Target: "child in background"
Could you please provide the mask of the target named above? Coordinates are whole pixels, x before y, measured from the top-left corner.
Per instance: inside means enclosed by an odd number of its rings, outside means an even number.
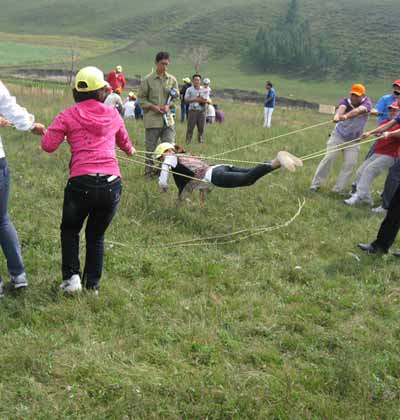
[[[79,235],[86,218],[86,259],[83,274],[83,281],[87,289],[98,290],[102,273],[104,249],[104,235],[116,212],[122,190],[120,172],[115,152],[116,145],[129,156],[135,153],[122,119],[117,110],[103,103],[106,96],[107,83],[101,70],[94,67],[87,67],[80,70],[76,76],[73,94],[76,104],[62,112],[57,116],[42,139],[42,149],[50,153],[55,151],[66,138],[71,149],[70,174],[65,190],[61,228],[62,272],[63,281],[59,287],[66,293],[72,293],[80,291],[82,287],[79,254]]]

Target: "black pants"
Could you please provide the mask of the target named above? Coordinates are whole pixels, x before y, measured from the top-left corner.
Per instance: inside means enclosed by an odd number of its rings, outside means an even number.
[[[385,182],[384,189],[382,195],[382,208],[388,209],[391,201],[395,194],[400,184],[400,158],[398,158],[394,164],[389,170],[389,172]]]
[[[72,275],[77,274],[81,275],[79,255],[79,234],[86,218],[87,220],[85,232],[86,242],[86,258],[83,276],[83,281],[87,288],[98,288],[102,272],[104,249],[104,234],[116,212],[122,190],[120,177],[108,183],[109,176],[93,176],[85,175],[71,178],[68,182],[65,189],[61,230],[62,260],[62,272],[63,280],[69,279]]]
[[[273,169],[270,163],[258,165],[252,168],[241,168],[233,166],[227,165],[223,165],[215,167],[212,171],[211,183],[219,187],[226,188],[231,188],[249,186],[253,184],[260,178],[272,171]]]
[[[390,203],[388,211],[386,216],[381,225],[377,235],[377,239],[373,243],[376,247],[381,249],[387,252],[392,245],[395,239],[400,228],[400,187],[398,187],[394,196]]]

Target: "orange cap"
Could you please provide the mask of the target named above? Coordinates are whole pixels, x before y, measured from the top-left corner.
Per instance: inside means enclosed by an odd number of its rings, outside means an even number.
[[[361,96],[365,95],[366,91],[364,85],[360,84],[354,84],[351,89],[350,93],[353,94],[358,95],[356,96]]]
[[[122,88],[121,87],[117,87],[115,90],[115,93],[120,94],[122,93]]]

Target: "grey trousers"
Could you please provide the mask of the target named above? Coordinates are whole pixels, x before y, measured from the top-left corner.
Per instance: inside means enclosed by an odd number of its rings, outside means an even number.
[[[157,172],[156,168],[153,168],[154,164],[153,155],[160,139],[160,143],[165,142],[171,143],[175,144],[175,136],[176,134],[174,125],[169,127],[157,128],[147,128],[145,131],[145,138],[146,160],[146,165],[152,165],[145,167],[145,176],[154,176]]]
[[[330,148],[337,146],[345,145],[346,141],[334,130],[329,139],[327,145],[327,152],[326,154],[320,163],[317,169],[311,184],[311,187],[319,187],[326,183],[329,173],[334,162],[336,160],[340,153],[342,153],[344,157],[344,162],[335,185],[333,191],[338,192],[342,192],[346,187],[350,179],[354,169],[357,164],[360,147],[358,144],[343,150],[337,151],[329,151]]]
[[[390,169],[387,177],[385,182],[384,189],[382,195],[382,207],[388,210],[391,201],[395,195],[396,191],[400,184],[400,158],[398,158]]]
[[[394,164],[395,160],[393,157],[386,155],[378,154],[374,153],[361,165],[356,174],[357,194],[360,198],[365,199],[371,199],[371,186],[374,179],[381,173],[385,170],[390,168]]]
[[[186,139],[187,144],[191,143],[194,129],[197,125],[198,135],[198,141],[200,144],[203,140],[204,129],[206,122],[206,115],[205,110],[189,110],[187,126]]]

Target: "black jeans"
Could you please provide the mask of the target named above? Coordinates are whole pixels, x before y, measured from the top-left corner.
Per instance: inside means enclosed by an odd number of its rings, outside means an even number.
[[[94,176],[84,175],[69,179],[65,189],[61,230],[62,260],[62,272],[63,280],[69,279],[72,275],[77,274],[81,275],[79,255],[79,234],[86,218],[87,220],[85,232],[86,242],[86,257],[83,275],[83,283],[90,289],[98,289],[102,273],[104,250],[104,234],[115,214],[121,197],[122,187],[120,177],[108,183],[109,176]]]
[[[373,243],[373,245],[387,252],[392,245],[397,235],[400,228],[400,185],[396,191],[392,200],[391,200],[387,214],[381,225],[377,235],[377,239]]]
[[[260,178],[272,171],[273,169],[270,163],[266,162],[265,164],[258,165],[252,168],[243,168],[227,165],[221,165],[214,168],[213,167],[211,179],[212,184],[224,188],[231,188],[249,186],[255,183]]]
[[[391,201],[395,194],[400,183],[400,158],[398,158],[394,164],[390,169],[385,182],[384,189],[382,195],[382,208],[388,209]]]

